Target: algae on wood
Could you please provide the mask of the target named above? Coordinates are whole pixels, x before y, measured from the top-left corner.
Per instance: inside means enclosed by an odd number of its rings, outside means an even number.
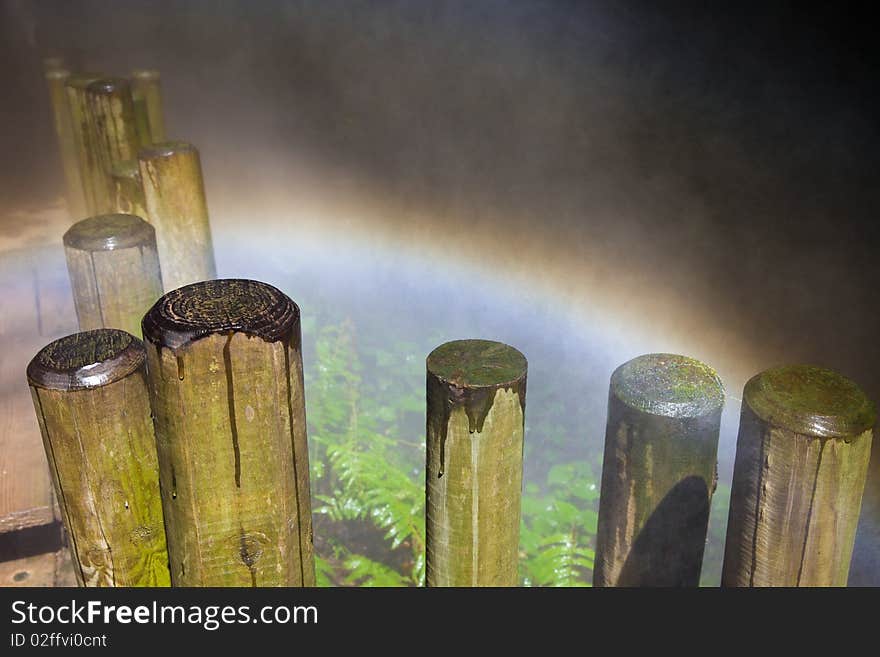
[[[145,146],[166,141],[165,127],[161,96],[161,79],[159,71],[144,69],[133,70],[131,75],[132,87],[136,117],[141,144]]]
[[[164,295],[144,317],[143,332],[147,346],[149,379],[154,413],[172,578],[175,586],[311,586],[315,584],[299,307],[271,285],[247,280],[215,280],[188,285]]]
[[[722,579],[722,586],[846,586],[870,456],[872,429],[876,418],[874,406],[855,383],[832,371],[816,367],[797,365],[773,368],[753,377],[745,386],[737,446]]]
[[[518,556],[527,361],[517,349],[501,343],[483,340],[460,340],[442,344],[427,357],[426,582],[427,586],[516,586],[518,582]]]
[[[191,283],[216,278],[216,271],[199,153],[193,145],[182,142],[169,142],[142,149],[138,156],[148,220],[155,227],[165,290],[169,291]]]
[[[140,336],[142,317],[163,293],[154,228],[141,218],[126,214],[110,214],[91,217],[77,223],[66,232],[63,238],[68,269],[80,331],[104,327],[121,329]]]
[[[715,489],[716,457],[724,395],[722,384],[713,369],[695,359],[671,354],[648,354],[629,361],[613,372],[610,385],[593,586],[698,586],[708,525],[711,497]]]
[[[168,586],[170,581],[159,486],[157,456],[144,369],[145,359],[143,343],[127,333],[110,328],[70,335],[50,343],[35,356],[26,371],[62,517],[69,534],[70,546],[78,582],[85,586]]]

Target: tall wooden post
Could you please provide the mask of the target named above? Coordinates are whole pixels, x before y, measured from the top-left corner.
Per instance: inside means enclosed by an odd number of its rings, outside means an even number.
[[[142,149],[138,157],[148,219],[157,230],[157,241],[166,292],[194,282],[216,278],[216,270],[199,153],[193,145],[182,142],[169,142]]]
[[[75,221],[87,216],[82,184],[80,177],[76,143],[72,125],[65,85],[71,73],[62,67],[47,68],[45,75],[48,87],[53,115],[53,121],[65,183],[65,198],[70,218]]]
[[[140,217],[126,214],[110,214],[91,217],[75,224],[63,236],[68,269],[80,331],[104,327],[121,329],[140,336],[142,316],[163,293],[154,228]]]
[[[651,354],[638,357],[620,366],[611,376],[593,586],[698,586],[712,498],[716,481],[716,459],[724,392],[718,376],[709,366],[691,358],[671,354]]]
[[[161,79],[160,74],[157,70],[139,69],[133,71],[131,75],[133,96],[142,146],[165,142],[166,138],[165,126],[161,95]]]
[[[106,76],[94,73],[78,73],[70,76],[65,84],[73,134],[76,147],[80,178],[82,184],[85,213],[81,218],[98,214],[105,211],[107,204],[107,185],[98,159],[96,142],[86,90],[89,85]]]
[[[202,282],[176,289],[162,297],[144,317],[143,331],[147,345],[149,380],[154,412],[172,580],[175,586],[311,586],[315,584],[299,309],[282,291],[257,281],[225,279]]]
[[[730,507],[722,581],[723,586],[846,586],[870,455],[875,408],[855,383],[832,371],[816,367],[797,365],[772,368],[751,378],[744,390]]]
[[[112,211],[116,213],[132,214],[143,218],[147,217],[143,188],[137,160],[126,160],[115,163],[110,170]]]
[[[88,84],[86,92],[95,140],[94,144],[102,183],[107,190],[102,198],[106,199],[104,207],[98,207],[98,213],[113,212],[114,206],[112,197],[114,188],[110,173],[114,164],[135,159],[140,145],[135,118],[133,101],[129,82],[122,78],[105,78]]]
[[[442,344],[427,357],[427,434],[426,511],[427,529],[426,582],[428,586],[516,586],[518,582],[518,556],[527,361],[517,349],[501,343],[483,340],[460,340]]]
[[[144,369],[145,355],[142,342],[121,330],[102,329],[63,337],[42,349],[28,365],[27,376],[64,524],[68,531],[77,579],[83,586],[168,586],[170,582],[159,487],[156,450]]]

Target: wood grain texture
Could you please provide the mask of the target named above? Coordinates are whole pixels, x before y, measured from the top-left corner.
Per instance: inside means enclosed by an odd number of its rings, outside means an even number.
[[[58,551],[6,561],[0,563],[0,587],[76,587],[77,583],[73,569],[69,551],[65,549]]]
[[[722,579],[722,586],[846,586],[870,455],[873,425],[876,419],[874,406],[853,382],[827,369],[805,366],[788,366],[770,369],[752,378],[745,386],[739,430]]]
[[[611,375],[593,586],[698,586],[708,525],[711,497],[715,487],[716,459],[724,391],[714,370],[692,358],[670,354],[650,354],[630,360]]]
[[[78,73],[70,75],[65,84],[73,134],[76,148],[85,206],[85,216],[91,216],[105,212],[108,206],[107,185],[101,168],[97,146],[97,137],[95,133],[87,93],[88,85],[107,76],[97,73]]]
[[[64,524],[68,532],[77,580],[83,586],[166,586],[170,583],[159,487],[157,458],[144,369],[145,359],[143,343],[127,333],[113,329],[100,329],[60,338],[39,352],[28,366],[27,376]]]
[[[137,160],[127,160],[115,163],[111,168],[110,175],[112,188],[111,193],[112,213],[131,214],[146,219],[147,215],[143,188]]]
[[[77,223],[66,232],[63,238],[68,269],[80,331],[98,328],[118,328],[139,337],[142,317],[162,294],[162,282],[154,228],[141,218],[126,214],[110,214],[87,218]]]
[[[145,316],[142,329],[147,343],[148,372],[154,412],[172,579],[174,586],[313,586],[315,582],[299,309],[286,295],[268,284],[242,280],[218,280],[189,285],[165,295]]]
[[[527,361],[520,352],[506,344],[482,340],[461,340],[446,343],[433,351],[427,359],[427,409],[426,517],[427,525],[426,582],[428,586],[516,586],[518,582],[518,556]]]
[[[142,149],[138,156],[148,220],[156,228],[158,248],[165,290],[169,291],[191,283],[212,279],[217,277],[199,153],[191,144],[180,142],[169,142]]]
[[[104,205],[98,206],[94,214],[101,214],[114,211],[114,182],[111,177],[112,168],[117,163],[134,159],[140,146],[130,85],[128,81],[122,78],[105,78],[90,83],[86,90],[91,126],[94,136],[93,145],[97,159],[100,183],[105,189],[102,195]]]
[[[159,71],[146,69],[138,69],[131,72],[132,90],[140,128],[142,145],[146,146],[155,143],[161,143],[166,141],[164,114],[162,106],[161,83],[161,77]]]

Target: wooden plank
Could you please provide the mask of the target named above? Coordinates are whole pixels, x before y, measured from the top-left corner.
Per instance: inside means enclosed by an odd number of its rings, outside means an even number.
[[[68,549],[64,548],[58,551],[4,562],[0,562],[0,587],[37,587],[42,586],[75,587],[76,583]]]
[[[63,250],[60,243],[47,246],[2,250],[8,244],[0,233],[0,294],[3,310],[0,314],[0,535],[52,522],[56,519],[47,464],[33,405],[25,377],[26,364],[40,348],[53,339],[76,330],[76,320],[69,288]]]

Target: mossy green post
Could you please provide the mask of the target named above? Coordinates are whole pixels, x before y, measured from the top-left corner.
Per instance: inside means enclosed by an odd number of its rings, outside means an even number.
[[[427,357],[426,582],[427,586],[516,586],[518,582],[518,552],[522,479],[527,360],[516,348],[498,342],[482,340],[457,340],[440,345]]]
[[[620,366],[612,375],[610,385],[593,586],[698,586],[712,500],[716,482],[716,459],[724,391],[718,376],[711,367],[686,356],[660,353],[640,356]]]
[[[86,89],[98,165],[104,192],[104,205],[98,208],[98,214],[115,211],[115,205],[113,201],[114,183],[111,177],[113,166],[117,163],[135,159],[140,145],[135,118],[133,101],[129,81],[122,78],[106,78],[92,82]]]
[[[217,277],[199,153],[193,145],[182,142],[168,142],[141,149],[138,156],[148,221],[155,227],[165,290],[169,291],[191,283],[212,279]]]
[[[61,65],[55,66],[47,60],[47,68],[45,73],[53,115],[53,123],[58,145],[58,150],[65,182],[65,198],[70,218],[74,221],[84,218],[87,214],[80,176],[76,142],[71,119],[65,85],[71,74]]]
[[[159,486],[156,450],[145,373],[145,354],[142,342],[120,330],[102,329],[67,336],[49,344],[35,356],[26,371],[58,501],[68,534],[76,576],[81,586],[168,586],[170,581]]]
[[[731,497],[722,580],[722,586],[846,586],[870,456],[875,408],[855,383],[832,371],[814,366],[796,365],[773,368],[757,375],[745,384]]]
[[[104,327],[122,329],[134,335],[140,335],[143,315],[163,293],[155,233],[152,226],[139,217],[126,214],[111,214],[92,217],[76,223],[63,236],[68,269],[80,331]]]
[[[110,170],[111,188],[111,198],[112,212],[135,215],[143,218],[147,217],[144,193],[137,160],[127,160],[114,163]]]
[[[157,70],[139,69],[133,71],[131,75],[132,87],[136,117],[141,144],[145,146],[166,141],[165,126],[161,95],[161,79],[160,74]]]
[[[313,586],[315,582],[299,309],[286,295],[270,285],[254,281],[223,279],[192,284],[164,295],[142,320],[147,347],[149,380],[154,412],[172,580],[174,586]]]
[[[93,123],[86,90],[90,84],[105,77],[102,73],[77,73],[71,75],[65,83],[72,130],[77,153],[78,167],[86,212],[79,219],[105,212],[108,205],[106,180],[100,166]]]

